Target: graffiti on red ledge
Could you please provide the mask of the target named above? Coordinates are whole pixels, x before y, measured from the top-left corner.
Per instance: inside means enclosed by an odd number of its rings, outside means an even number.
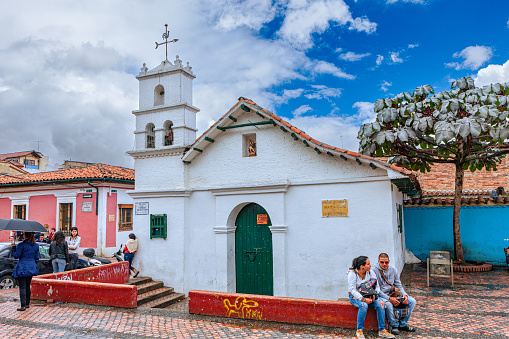
[[[129,268],[127,262],[122,263],[118,263],[72,271],[45,275],[51,279],[60,280],[74,281],[101,282],[120,283],[124,282],[124,278],[129,276]]]
[[[243,296],[239,296],[232,305],[229,299],[224,299],[223,302],[226,309],[226,317],[237,317],[245,319],[253,319],[262,320],[263,316],[262,309],[258,307],[258,303],[253,300],[248,300]]]

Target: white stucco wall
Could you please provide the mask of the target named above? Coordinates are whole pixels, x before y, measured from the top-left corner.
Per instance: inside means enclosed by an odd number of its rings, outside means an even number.
[[[360,255],[367,255],[375,262],[380,252],[389,252],[393,264],[400,268],[403,264],[401,242],[397,227],[395,201],[401,201],[401,192],[391,190],[392,185],[385,169],[372,170],[367,164],[361,166],[351,160],[346,161],[323,153],[319,154],[276,127],[258,126],[233,129],[223,133],[189,164],[182,168],[179,156],[136,159],[136,190],[141,197],[133,196],[136,201],[147,201],[150,205],[150,214],[166,213],[168,217],[168,236],[166,240],[149,238],[149,216],[135,216],[135,232],[140,237],[140,249],[134,262],[148,275],[182,292],[197,289],[235,292],[235,219],[242,206],[254,201],[266,209],[272,221],[274,276],[274,295],[335,300],[347,296],[346,272],[353,258]],[[322,218],[321,200],[348,199],[349,217]],[[256,133],[258,156],[249,158],[242,156],[242,134]],[[177,184],[185,170],[184,185]],[[150,196],[151,191],[162,197],[155,198]],[[164,197],[184,194],[178,197]]]

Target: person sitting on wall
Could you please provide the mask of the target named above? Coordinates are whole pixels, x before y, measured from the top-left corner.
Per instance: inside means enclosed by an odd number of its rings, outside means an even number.
[[[385,253],[381,253],[378,258],[378,263],[375,264],[373,269],[380,285],[380,291],[379,295],[385,302],[385,307],[387,318],[392,329],[390,333],[397,335],[402,331],[411,332],[416,330],[412,327],[407,325],[408,320],[409,320],[416,303],[415,299],[409,296],[405,291],[401,283],[398,271],[393,267],[389,267],[389,256]],[[406,317],[400,319],[396,319],[395,314],[395,308],[406,308]],[[392,287],[399,289],[402,296],[402,298],[393,297],[389,296]]]
[[[46,243],[46,241],[43,233],[40,233],[39,238],[37,238],[36,242],[45,243]]]
[[[366,315],[369,307],[375,307],[378,322],[379,336],[385,338],[395,338],[395,336],[388,332],[385,328],[385,317],[384,304],[383,300],[379,299],[378,295],[380,291],[377,282],[375,272],[371,269],[371,265],[368,257],[364,256],[360,256],[352,260],[352,266],[347,273],[348,277],[348,289],[349,299],[352,305],[358,308],[357,321],[357,328],[356,335],[358,339],[365,339],[363,332]]]

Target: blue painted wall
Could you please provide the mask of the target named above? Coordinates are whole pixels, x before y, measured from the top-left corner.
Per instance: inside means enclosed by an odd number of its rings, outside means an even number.
[[[462,206],[460,214],[460,222],[461,236],[465,258],[467,260],[485,261],[498,265],[505,265],[505,256],[503,252],[503,247],[509,247],[509,232],[509,206]],[[404,213],[405,235],[406,247],[424,262],[429,255],[429,250],[441,250],[450,251],[452,256],[454,252],[452,223],[453,213],[453,206],[445,207],[404,207]]]

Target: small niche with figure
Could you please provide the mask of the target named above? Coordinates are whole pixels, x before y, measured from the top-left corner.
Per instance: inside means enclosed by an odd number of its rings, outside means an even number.
[[[256,134],[245,134],[247,135],[243,135],[243,157],[256,157],[257,155],[257,151]]]

